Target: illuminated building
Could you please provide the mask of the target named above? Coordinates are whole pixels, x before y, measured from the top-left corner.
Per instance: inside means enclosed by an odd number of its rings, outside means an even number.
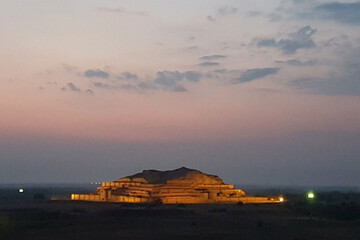
[[[164,204],[177,204],[182,203],[186,204],[195,203],[278,203],[284,202],[284,198],[280,196],[278,197],[263,197],[247,196],[243,190],[239,189],[235,189],[233,185],[224,183],[222,179],[215,175],[206,174],[196,170],[183,167],[169,171],[145,170],[142,172],[110,182],[103,182],[101,187],[97,187],[97,192],[93,194],[72,194],[71,200],[107,202],[140,203],[155,203],[160,202]]]

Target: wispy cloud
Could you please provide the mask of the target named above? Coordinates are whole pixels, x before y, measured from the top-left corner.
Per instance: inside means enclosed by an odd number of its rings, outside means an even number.
[[[109,73],[108,72],[97,69],[95,70],[90,69],[86,71],[85,70],[85,74],[84,72],[85,77],[90,78],[102,78],[106,79],[110,77]]]
[[[269,75],[276,74],[279,70],[279,68],[258,68],[254,69],[251,69],[244,72],[239,78],[235,79],[232,80],[232,84],[233,82],[234,84],[247,82],[262,78],[263,78]]]
[[[144,16],[148,15],[148,13],[144,11],[135,11],[129,10],[119,7],[114,8],[104,7],[97,7],[96,9],[99,11],[111,13],[120,14],[128,14]]]
[[[290,1],[282,1],[279,7],[274,12],[269,15],[270,20],[275,21],[292,19],[290,20],[309,19],[315,21],[320,19],[327,20],[337,22],[343,24],[355,25],[360,24],[360,2],[358,1],[349,2],[335,1],[324,1],[324,3],[318,3],[321,1],[307,0],[294,0]]]
[[[281,61],[274,61],[277,63],[284,64],[292,66],[313,66],[318,62],[314,60],[302,61],[295,59],[289,59],[291,60]]]
[[[183,50],[187,51],[191,51],[189,52],[194,51],[199,49],[199,46],[194,45],[192,46],[187,47]]]
[[[208,62],[204,62],[199,64],[200,66],[211,67],[221,65],[217,62],[212,62],[206,61]]]
[[[271,47],[280,49],[283,53],[284,54],[294,54],[299,49],[303,49],[314,48],[316,45],[314,41],[312,39],[312,35],[316,33],[317,30],[312,28],[309,26],[305,26],[296,32],[289,34],[289,38],[284,38],[277,41],[276,39],[272,38],[255,39],[256,45],[259,47]]]
[[[295,88],[304,90],[313,93],[317,94],[332,95],[347,95],[360,96],[360,48],[352,48],[350,53],[347,53],[343,56],[339,55],[336,64],[337,65],[334,71],[330,73],[327,77],[300,77],[288,83],[288,86]]]
[[[207,20],[213,22],[217,21],[216,20],[215,18],[210,15],[206,17]]]
[[[200,57],[200,60],[203,61],[210,61],[226,58],[226,56],[224,55],[210,55],[206,56]]]
[[[66,85],[68,86],[70,90],[77,92],[80,92],[81,90],[81,89],[75,86],[76,85],[71,82],[70,82]]]
[[[217,12],[219,13],[217,14],[223,15],[221,16],[236,14],[238,12],[238,8],[226,6],[227,7],[224,7],[218,8]]]
[[[119,88],[115,85],[111,85],[106,83],[99,82],[95,82],[93,83],[95,87],[106,89],[114,89]]]
[[[327,19],[337,21],[342,23],[351,24],[360,24],[360,2],[345,3],[341,2],[333,2],[331,3],[327,3],[319,5],[314,9],[314,12],[315,16],[325,19]]]
[[[167,70],[157,72],[155,78],[149,80],[145,80],[139,79],[137,75],[126,72],[123,73],[122,76],[128,79],[133,80],[128,84],[123,84],[123,82],[114,80],[106,82],[101,82],[97,81],[92,83],[94,87],[109,90],[119,90],[123,89],[126,90],[130,90],[139,92],[152,91],[158,91],[160,90],[174,92],[186,92],[187,88],[183,84],[187,82],[199,82],[203,75],[202,73],[194,71],[187,71],[183,72],[177,71],[165,71]]]
[[[115,8],[103,7],[97,7],[97,10],[100,11],[115,13],[124,13],[125,11],[124,9],[119,7]]]
[[[179,82],[186,80],[190,82],[198,82],[202,76],[202,74],[198,72],[192,71],[183,72],[175,71],[161,71],[156,73],[158,74],[154,80],[155,84],[162,87],[166,90],[177,92],[184,92],[188,90]]]
[[[138,78],[139,77],[135,74],[133,74],[129,72],[123,72],[119,77],[118,75],[117,79],[122,80],[137,80]]]
[[[161,85],[167,87],[175,87],[178,83],[184,79],[184,77],[183,73],[176,71],[159,71],[161,72],[157,72],[157,76],[154,81],[156,84]]]
[[[153,91],[158,90],[158,88],[154,83],[150,82],[141,82],[137,84],[137,88],[141,90],[142,91],[150,91],[148,90]]]
[[[66,72],[74,72],[78,70],[79,69],[75,66],[74,66],[67,64],[62,64],[63,68]]]
[[[86,93],[91,95],[95,95],[94,91],[90,89],[88,89],[87,88]]]
[[[198,82],[202,76],[202,73],[193,71],[188,71],[184,72],[184,78],[191,82]]]
[[[288,86],[299,89],[305,90],[311,93],[317,94],[330,95],[345,95],[360,96],[360,82],[353,79],[346,78],[342,78],[339,76],[335,77],[331,77],[327,78],[299,78],[292,81],[288,83]]]

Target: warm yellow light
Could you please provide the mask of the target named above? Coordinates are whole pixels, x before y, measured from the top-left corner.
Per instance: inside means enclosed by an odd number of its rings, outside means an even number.
[[[23,193],[25,191],[21,188],[17,191],[19,191],[19,193]]]
[[[280,202],[283,202],[284,200],[283,196],[282,198],[281,196],[279,199]]]

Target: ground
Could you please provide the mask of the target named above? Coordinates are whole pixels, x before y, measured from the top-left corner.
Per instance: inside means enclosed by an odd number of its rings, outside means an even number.
[[[329,209],[327,205],[311,204],[297,200],[293,195],[292,200],[285,204],[279,205],[160,205],[130,205],[107,203],[96,203],[61,201],[51,201],[41,194],[34,194],[35,199],[14,197],[14,198],[3,197],[0,201],[0,240],[21,239],[55,239],[85,239],[89,240],[96,239],[288,239],[298,240],[305,239],[338,239],[360,239],[360,216],[348,214],[348,210],[352,213],[358,211],[358,205],[347,205],[343,202],[338,205],[334,202]],[[355,199],[352,194],[344,199]],[[309,216],[312,207],[313,217]]]

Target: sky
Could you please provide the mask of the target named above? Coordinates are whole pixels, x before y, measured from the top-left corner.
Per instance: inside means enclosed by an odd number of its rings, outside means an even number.
[[[312,186],[360,186],[360,1],[296,0],[157,0],[151,1],[129,0],[96,0],[34,1],[0,0],[0,183],[77,183],[109,181],[147,169],[167,170],[185,166],[218,175],[228,183],[241,184]]]

